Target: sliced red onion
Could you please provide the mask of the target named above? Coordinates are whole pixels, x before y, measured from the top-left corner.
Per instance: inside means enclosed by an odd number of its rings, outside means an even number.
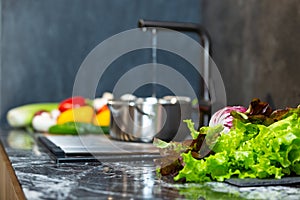
[[[224,129],[223,128],[223,133],[228,133],[233,124],[233,117],[230,115],[231,111],[235,111],[242,112],[242,113],[246,112],[247,108],[246,108],[242,106],[228,106],[220,110],[213,114],[210,120],[209,125],[211,127],[221,124],[223,125]]]

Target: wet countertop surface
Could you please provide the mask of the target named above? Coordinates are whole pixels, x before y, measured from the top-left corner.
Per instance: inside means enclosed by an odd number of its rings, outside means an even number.
[[[18,180],[27,199],[300,199],[300,190],[299,185],[287,186],[249,187],[238,187],[224,183],[220,183],[212,182],[200,184],[176,184],[164,181],[157,176],[154,163],[151,159],[130,161],[114,162],[113,161],[97,163],[72,163],[56,164],[49,156],[42,145],[31,141],[32,135],[25,132],[1,131],[0,135],[1,143],[5,150],[9,158]]]

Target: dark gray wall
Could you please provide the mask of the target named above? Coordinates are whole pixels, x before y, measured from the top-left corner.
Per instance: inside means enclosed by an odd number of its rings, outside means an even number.
[[[5,115],[9,108],[28,103],[51,101],[59,101],[72,95],[72,89],[75,76],[80,65],[88,53],[98,44],[109,37],[122,31],[137,27],[137,21],[141,18],[161,20],[166,20],[199,23],[201,18],[199,0],[173,0],[171,1],[161,0],[48,0],[1,0],[1,92],[0,96],[1,112],[1,124],[5,123]],[[134,66],[142,62],[150,56],[140,53],[139,59],[127,59],[127,66]],[[105,81],[100,90],[109,90],[109,83]]]
[[[222,74],[226,89],[228,102],[230,104],[241,104],[248,105],[249,101],[254,97],[258,97],[264,100],[268,100],[273,99],[273,103],[276,107],[297,106],[300,102],[300,47],[300,0],[294,0],[224,0],[220,1],[216,0],[202,0],[203,22],[210,33],[213,41],[213,57]]]

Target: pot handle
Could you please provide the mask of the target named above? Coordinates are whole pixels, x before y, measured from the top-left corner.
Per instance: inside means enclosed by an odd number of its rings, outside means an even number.
[[[134,106],[135,108],[140,114],[148,116],[149,118],[153,118],[154,116],[154,115],[150,113],[150,114],[147,113],[142,110],[136,105]]]
[[[111,113],[111,114],[115,115],[119,115],[119,110],[114,108],[112,104],[107,104],[108,107]]]

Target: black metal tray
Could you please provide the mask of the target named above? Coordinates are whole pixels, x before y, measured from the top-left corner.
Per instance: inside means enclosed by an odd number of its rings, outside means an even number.
[[[50,157],[58,163],[77,162],[89,162],[112,161],[128,161],[139,160],[154,159],[160,157],[159,152],[152,144],[125,142],[111,140],[105,136],[64,136],[60,136],[42,135],[38,137],[38,141],[49,151]]]
[[[287,185],[299,185],[300,187],[300,176],[294,176],[292,177],[283,177],[280,179],[264,179],[248,178],[242,179],[234,178],[225,180],[225,182],[230,184],[233,185],[241,187],[251,187],[264,186],[268,186]]]

